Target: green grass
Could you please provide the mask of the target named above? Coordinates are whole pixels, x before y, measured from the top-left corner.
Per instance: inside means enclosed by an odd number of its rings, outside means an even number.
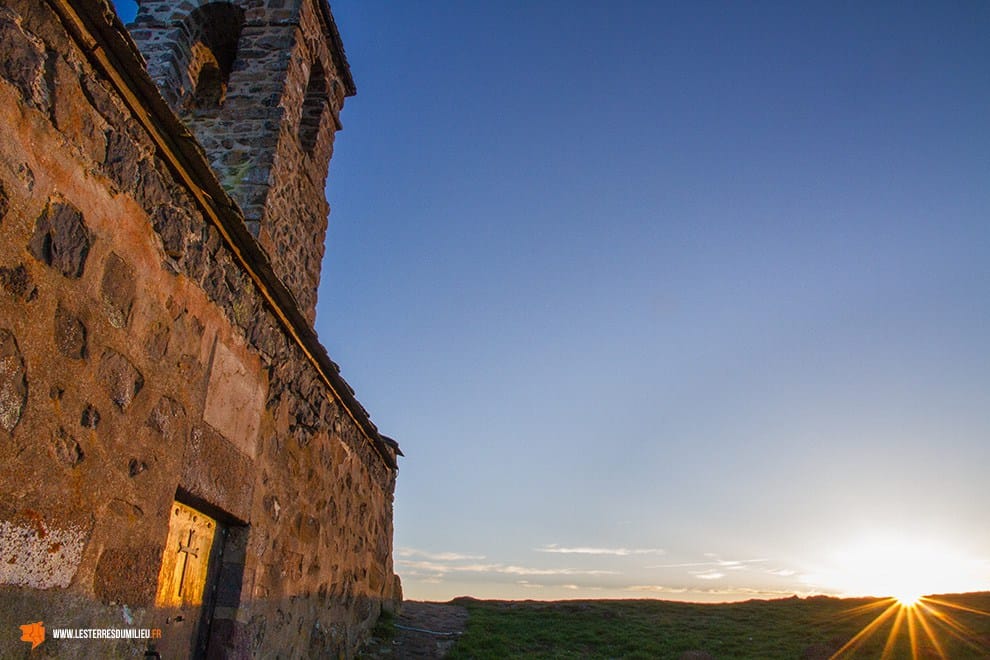
[[[885,611],[891,601],[815,597],[711,605],[650,600],[620,601],[503,602],[462,599],[470,614],[467,631],[448,657],[452,660],[496,658],[676,658],[689,651],[702,651],[715,658],[829,658]],[[945,658],[990,658],[990,616],[930,603],[950,616],[963,631],[953,630],[930,613],[926,617]],[[897,609],[855,648],[842,653],[841,658],[881,658],[887,648],[888,658],[912,658],[907,610],[895,636],[890,634],[896,625]],[[990,592],[940,597],[958,606],[990,613]],[[917,658],[939,658],[939,652],[916,622],[915,628]]]

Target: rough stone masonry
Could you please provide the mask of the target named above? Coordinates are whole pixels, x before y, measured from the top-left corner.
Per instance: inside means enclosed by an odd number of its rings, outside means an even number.
[[[395,607],[402,595],[392,562],[392,507],[399,447],[375,428],[312,329],[328,208],[323,190],[344,98],[356,92],[327,0],[143,1],[129,34],[105,0],[0,0],[0,602],[0,657],[23,657],[31,646],[18,638],[18,626],[43,620],[45,628],[131,628],[159,630],[154,639],[86,640],[46,638],[34,652],[57,657],[136,657],[148,651],[166,657],[350,657],[383,608]]]

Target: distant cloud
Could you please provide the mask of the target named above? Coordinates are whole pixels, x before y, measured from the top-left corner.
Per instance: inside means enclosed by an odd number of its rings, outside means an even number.
[[[617,571],[603,570],[589,570],[565,568],[540,569],[517,566],[505,566],[494,571],[508,574],[521,575],[537,575],[541,576],[552,575],[562,575],[567,576],[584,575],[588,576],[605,575],[617,575]]]
[[[436,577],[440,577],[448,573],[468,573],[497,574],[521,576],[586,576],[617,575],[616,571],[600,570],[591,570],[567,568],[538,568],[492,563],[450,564],[436,561],[401,559],[396,559],[396,565],[405,569],[409,569],[417,574],[428,573]]]
[[[784,577],[789,577],[795,575],[796,571],[789,569],[767,569],[767,573],[777,576]]]
[[[538,552],[562,554],[602,555],[615,556],[651,555],[662,555],[666,553],[663,549],[655,548],[626,548],[622,547],[616,548],[584,547],[562,547],[556,544],[551,544],[538,548],[534,549]]]
[[[625,588],[626,591],[639,592],[662,593],[667,593],[682,594],[689,590],[685,588],[677,588],[658,585],[633,585]]]
[[[707,580],[714,580],[724,578],[726,574],[715,570],[707,570],[705,571],[696,571],[691,573],[696,577],[700,579]]]
[[[809,594],[797,594],[793,591],[779,590],[766,590],[742,587],[738,588],[727,587],[723,588],[707,588],[703,589],[697,588],[671,587],[660,585],[632,585],[623,590],[631,592],[669,594],[695,594],[701,596],[718,596],[735,597],[744,596],[762,598],[774,598],[789,597],[797,595],[811,595]]]
[[[436,561],[422,560],[397,559],[394,564],[421,572],[429,572],[439,574],[444,574],[450,572],[491,572],[493,568],[497,567],[497,564],[448,564]]]
[[[647,566],[646,568],[656,569],[696,567],[712,566],[727,570],[741,570],[747,567],[748,564],[766,562],[770,560],[763,558],[736,560],[724,560],[716,558],[708,561],[678,563],[654,565]],[[705,556],[713,557],[715,556],[709,553]]]
[[[485,559],[485,555],[479,555],[465,554],[453,552],[443,552],[435,553],[406,547],[396,549],[396,555],[400,557],[421,557],[428,560],[437,561],[457,561],[478,560]]]

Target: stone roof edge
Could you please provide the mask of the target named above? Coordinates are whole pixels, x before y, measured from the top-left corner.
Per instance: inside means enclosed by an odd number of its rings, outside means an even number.
[[[214,225],[240,266],[251,278],[287,332],[303,352],[387,465],[396,470],[398,446],[384,440],[364,407],[357,401],[353,390],[339,373],[339,367],[330,358],[313,329],[301,314],[296,300],[274,272],[267,255],[247,229],[243,215],[236,203],[223,188],[199,144],[163,98],[147,71],[144,58],[108,0],[46,0],[96,69],[103,72],[155,142],[160,157],[167,162]]]
[[[341,38],[334,18],[328,0],[315,0],[326,25],[327,33],[326,35],[330,43],[333,56],[337,60],[338,72],[345,87],[346,96],[354,96],[357,90],[354,82]]]

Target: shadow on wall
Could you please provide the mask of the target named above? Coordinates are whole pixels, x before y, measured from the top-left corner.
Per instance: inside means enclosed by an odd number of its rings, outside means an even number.
[[[172,608],[140,608],[119,603],[99,604],[67,589],[56,597],[4,586],[0,591],[0,620],[9,631],[0,642],[0,657],[25,657],[37,641],[36,655],[70,659],[100,657],[157,657],[147,651],[157,652],[161,658],[257,657],[281,654],[296,657],[351,657],[374,625],[382,609],[381,600],[360,594],[344,598],[327,594],[300,595],[241,602],[239,614],[222,612],[210,620],[190,616],[188,611]],[[131,639],[64,639],[67,631],[105,629],[119,635],[128,634],[146,637]],[[19,639],[19,627],[39,623],[34,641]],[[356,619],[350,626],[344,623],[348,604],[355,609]],[[326,614],[314,620],[311,613],[315,607]]]

